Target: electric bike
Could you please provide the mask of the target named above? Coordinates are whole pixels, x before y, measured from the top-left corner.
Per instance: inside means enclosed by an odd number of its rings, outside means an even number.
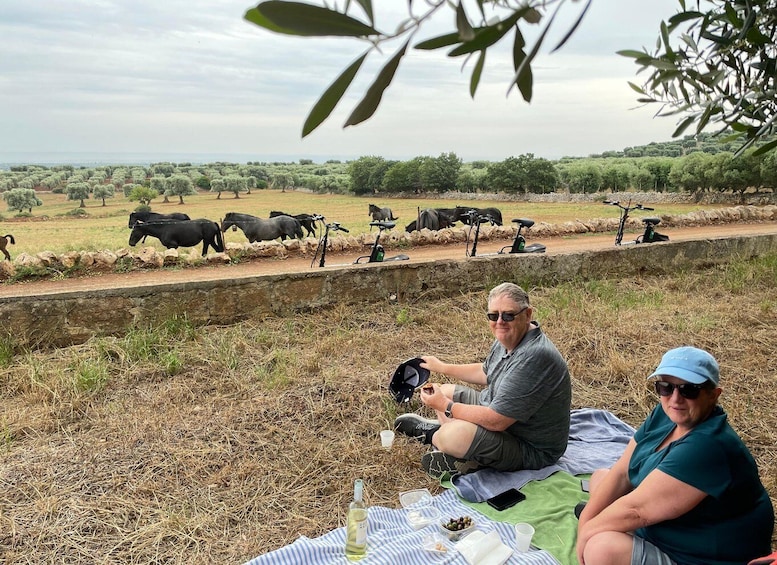
[[[527,246],[524,237],[521,232],[523,228],[528,229],[533,226],[535,222],[529,219],[520,219],[513,219],[512,222],[518,224],[518,230],[512,244],[508,246],[503,247],[498,253],[502,254],[507,253],[544,253],[546,250],[546,245],[539,243],[534,243]]]
[[[661,221],[659,217],[648,217],[641,219],[645,227],[643,233],[632,242],[622,243],[626,222],[632,210],[652,211],[655,209],[638,204],[631,206],[631,201],[625,206],[618,201],[612,201],[604,200],[604,204],[618,207],[620,210],[620,218],[615,241],[615,246],[668,241],[668,236],[658,233],[655,228]]]
[[[496,223],[490,215],[480,215],[477,210],[471,209],[463,215],[467,220],[461,219],[470,226],[466,239],[467,246],[465,250],[465,256],[472,257],[476,256],[477,250],[477,246],[481,224],[486,223],[490,223],[493,225]],[[475,230],[471,253],[469,249],[469,242],[473,229]]]
[[[404,254],[389,257],[385,257],[385,251],[383,246],[379,243],[381,235],[383,231],[392,229],[397,225],[392,221],[374,221],[370,222],[370,229],[377,226],[379,231],[373,244],[369,255],[361,256],[354,261],[354,264],[381,262],[404,260],[409,260],[409,256]],[[366,258],[368,261],[361,261]]]
[[[349,230],[341,226],[339,222],[335,222],[327,223],[323,215],[313,215],[312,218],[314,222],[322,222],[324,229],[319,241],[317,248],[311,263],[311,267],[313,267],[320,250],[321,254],[319,263],[319,267],[324,267],[329,233],[331,231],[341,231],[349,233]]]
[[[515,253],[544,253],[546,250],[546,246],[539,243],[535,243],[527,246],[524,235],[521,233],[523,228],[529,228],[534,225],[534,221],[527,219],[513,219],[512,222],[518,223],[518,230],[512,244],[504,247],[496,254]],[[475,231],[471,253],[467,247],[466,255],[470,257],[476,256],[477,244],[479,236],[480,224],[489,222],[493,225],[496,223],[490,215],[479,215],[475,210],[471,210],[466,214],[469,220],[470,228],[467,238],[467,245],[469,242],[469,238],[473,228]]]

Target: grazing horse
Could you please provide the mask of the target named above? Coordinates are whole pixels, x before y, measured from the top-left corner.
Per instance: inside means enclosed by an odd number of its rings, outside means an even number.
[[[279,211],[272,211],[268,214],[270,218],[281,216],[289,216],[299,221],[301,226],[307,231],[307,236],[316,236],[316,221],[313,215],[303,213],[301,214],[294,215]]]
[[[221,224],[221,232],[226,232],[229,227],[240,228],[248,239],[249,242],[272,240],[280,237],[282,242],[286,237],[302,239],[303,235],[301,224],[297,219],[287,215],[281,215],[267,219],[241,213],[229,212],[225,216]]]
[[[494,207],[479,208],[462,206],[456,206],[455,211],[455,215],[454,217],[456,221],[461,221],[469,226],[470,222],[470,218],[469,213],[471,210],[475,210],[477,216],[488,216],[494,224],[501,226],[503,224],[501,211]]]
[[[390,208],[386,207],[381,208],[373,204],[369,204],[369,214],[373,219],[373,221],[394,221],[398,219],[398,217],[394,217],[392,210]]]
[[[426,228],[432,230],[436,230],[453,227],[456,221],[451,215],[453,209],[437,208],[428,208],[419,212],[417,219],[406,226],[405,231],[410,232]]]
[[[6,260],[10,261],[11,257],[9,253],[6,248],[8,244],[15,244],[15,239],[10,233],[0,237],[0,250],[5,256]]]
[[[224,245],[222,236],[218,223],[202,218],[193,220],[157,220],[150,223],[139,222],[133,227],[129,240],[129,245],[134,246],[143,238],[150,236],[158,238],[165,248],[192,247],[203,241],[202,257],[206,255],[209,245],[217,252],[224,252]]]
[[[186,214],[180,213],[162,214],[148,211],[132,212],[129,217],[128,228],[132,229],[136,224],[139,221],[146,223],[157,220],[171,219],[174,220],[188,220],[192,219]]]

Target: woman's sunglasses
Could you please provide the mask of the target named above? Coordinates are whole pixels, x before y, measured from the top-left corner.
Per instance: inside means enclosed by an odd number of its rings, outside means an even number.
[[[496,322],[500,319],[505,322],[510,322],[514,321],[516,317],[525,311],[529,307],[525,307],[517,312],[487,312],[486,316],[490,322]]]
[[[707,384],[692,384],[688,383],[680,384],[679,385],[663,381],[654,381],[655,389],[658,394],[663,397],[667,397],[671,396],[676,388],[680,395],[685,398],[693,400],[699,397],[701,390],[710,388]]]

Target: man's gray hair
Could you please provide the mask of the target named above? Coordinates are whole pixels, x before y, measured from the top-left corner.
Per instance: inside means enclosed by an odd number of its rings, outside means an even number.
[[[520,308],[529,307],[530,305],[528,294],[519,286],[513,283],[508,282],[504,282],[493,288],[488,295],[488,304],[490,304],[495,297],[506,296],[516,303]]]

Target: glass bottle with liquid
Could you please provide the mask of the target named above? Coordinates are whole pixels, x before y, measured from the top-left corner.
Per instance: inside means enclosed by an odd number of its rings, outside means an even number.
[[[367,508],[363,500],[363,482],[360,478],[354,481],[354,499],[349,505],[346,530],[346,542],[345,553],[348,560],[353,561],[359,560],[366,556],[367,550],[367,539],[368,517]]]

